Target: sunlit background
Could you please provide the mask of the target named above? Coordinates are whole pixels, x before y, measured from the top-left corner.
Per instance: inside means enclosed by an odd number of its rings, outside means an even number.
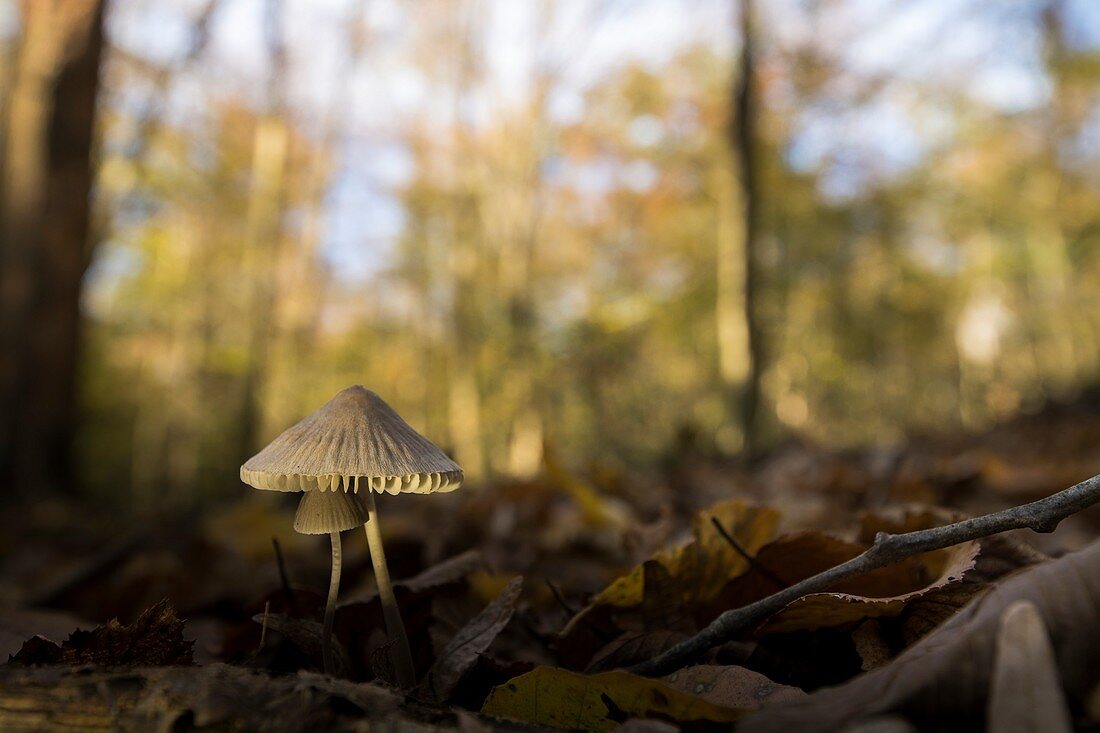
[[[759,3],[751,25],[751,168],[747,181],[735,143],[743,29],[737,0],[117,0],[108,4],[98,106],[91,263],[84,277],[75,477],[88,489],[136,505],[234,495],[240,461],[344,386],[359,382],[379,392],[415,427],[451,452],[474,481],[497,475],[532,476],[550,459],[582,471],[601,466],[642,471],[685,449],[733,456],[796,438],[843,446],[898,442],[916,433],[974,430],[1052,400],[1068,399],[1096,382],[1100,363],[1100,4],[1087,0],[787,0]],[[23,38],[19,3],[0,3],[0,79],[11,79]],[[760,408],[747,420],[744,405],[756,391]],[[756,217],[746,238],[745,195]],[[746,262],[754,275],[746,298]]]

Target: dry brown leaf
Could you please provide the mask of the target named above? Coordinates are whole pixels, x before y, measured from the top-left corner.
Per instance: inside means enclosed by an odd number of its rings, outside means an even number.
[[[905,646],[909,646],[952,616],[992,583],[1010,573],[1049,558],[1011,533],[983,538],[977,541],[980,549],[974,568],[968,571],[959,582],[933,589],[910,602],[902,615],[901,638]],[[878,532],[903,533],[948,524],[963,519],[967,516],[961,512],[941,507],[911,505],[865,513],[861,519],[860,541],[871,542]]]
[[[689,612],[678,593],[678,585],[664,565],[655,560],[648,560],[643,565],[643,573],[645,594],[639,608],[644,630],[658,630],[688,633],[693,633],[695,628]]]
[[[697,515],[692,524],[693,539],[683,546],[664,549],[626,575],[616,580],[595,597],[590,605],[574,616],[560,634],[558,649],[561,662],[569,667],[585,668],[596,652],[628,633],[659,629],[647,627],[646,616],[653,620],[663,615],[668,619],[676,618],[674,627],[686,629],[700,607],[708,604],[731,579],[745,573],[750,565],[713,526],[712,517],[733,534],[747,551],[752,553],[774,536],[779,517],[776,510],[736,500],[719,503]],[[647,588],[647,572],[651,581]]]
[[[658,629],[650,631],[626,632],[605,646],[593,656],[591,661],[585,669],[585,673],[593,673],[612,669],[628,667],[658,655],[689,637],[685,632]]]
[[[973,566],[980,547],[975,542],[953,548],[922,554],[838,583],[829,592],[807,595],[795,601],[759,627],[758,634],[783,633],[844,625],[866,618],[897,615],[915,600],[933,591],[958,582]],[[868,548],[867,544],[847,541],[819,531],[804,531],[785,535],[761,548],[756,557],[756,565],[743,575],[731,581],[697,619],[703,624],[728,608],[742,607],[778,591],[777,579],[792,584],[852,559]]]
[[[1100,635],[1093,632],[1100,623],[1100,541],[1081,551],[1035,566],[1005,579],[886,666],[857,677],[843,685],[819,691],[799,702],[768,708],[743,721],[743,733],[798,730],[808,732],[837,730],[852,722],[889,713],[901,714],[921,727],[932,727],[946,719],[964,729],[981,729],[987,699],[997,633],[1004,610],[1014,602],[1025,599],[1034,603],[1048,628],[1064,690],[1071,704],[1079,707],[1100,681]]]
[[[760,673],[739,666],[697,665],[680,670],[661,679],[665,684],[718,705],[745,710],[754,710],[767,705],[797,700],[807,696],[801,689],[776,683]]]
[[[467,671],[475,664],[480,654],[484,653],[512,617],[522,589],[523,577],[519,576],[511,580],[496,598],[453,637],[440,654],[429,673],[430,686],[436,700],[446,700]]]
[[[695,627],[685,607],[677,597],[674,584],[667,570],[657,561],[649,560],[644,563],[645,596],[639,610],[643,630],[625,632],[595,654],[585,671],[589,673],[632,665],[662,652],[686,638],[695,631]]]
[[[734,500],[717,504],[697,514],[692,523],[692,540],[684,546],[659,550],[651,559],[660,563],[667,571],[681,599],[686,602],[697,603],[714,597],[728,581],[748,570],[748,563],[712,525],[715,519],[731,533],[749,553],[753,553],[774,536],[779,517],[778,510],[766,507],[753,506],[742,501]],[[645,596],[644,564],[638,566],[629,574],[613,582],[594,599],[593,604],[625,608],[638,606]]]
[[[867,671],[881,666],[888,662],[893,656],[889,646],[882,636],[881,627],[877,619],[867,619],[858,626],[852,633],[852,641],[860,658],[862,671]]]
[[[470,550],[442,561],[411,578],[396,581],[394,586],[404,588],[414,593],[418,593],[442,586],[462,581],[475,572],[483,570],[485,566],[485,561],[481,553],[476,550]]]
[[[287,640],[301,651],[312,662],[315,669],[321,669],[323,665],[323,642],[324,636],[322,623],[309,619],[291,617],[281,614],[256,614],[252,620],[261,625],[266,624],[268,629],[283,635]],[[352,668],[347,650],[336,635],[329,639],[334,650],[332,675],[347,676]]]
[[[767,621],[758,634],[778,633],[841,626],[868,618],[898,615],[910,603],[932,591],[960,581],[974,566],[979,549],[977,542],[969,542],[946,550],[927,553],[871,572],[837,585],[837,591],[811,594],[794,601]],[[886,595],[895,584],[901,587],[919,585],[914,589],[893,595]]]

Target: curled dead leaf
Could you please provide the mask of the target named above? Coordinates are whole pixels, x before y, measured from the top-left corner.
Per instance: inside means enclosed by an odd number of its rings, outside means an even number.
[[[1083,550],[1035,566],[1006,578],[890,663],[836,687],[824,689],[790,705],[770,707],[745,719],[742,730],[748,733],[768,731],[833,731],[860,720],[890,713],[902,714],[921,728],[935,727],[939,721],[950,720],[961,729],[980,729],[989,691],[998,629],[1003,612],[1013,603],[1024,599],[1034,604],[1049,632],[1064,691],[1072,706],[1084,707],[1087,697],[1100,681],[1100,636],[1092,632],[1100,622],[1100,541]]]
[[[835,591],[807,595],[793,602],[766,622],[758,634],[778,633],[840,626],[869,618],[898,615],[909,603],[933,591],[958,582],[974,567],[980,546],[974,541],[940,551],[924,554],[865,574],[838,585]]]

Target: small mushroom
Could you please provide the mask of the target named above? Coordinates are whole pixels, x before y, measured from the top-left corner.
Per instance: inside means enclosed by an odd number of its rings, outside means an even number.
[[[304,491],[297,510],[293,526],[295,531],[304,534],[329,534],[332,554],[330,582],[323,625],[322,651],[324,670],[327,674],[332,672],[332,659],[331,640],[336,602],[339,589],[341,569],[341,531],[358,527],[368,521],[368,512],[359,497],[336,488]]]
[[[241,466],[240,475],[244,482],[258,489],[305,492],[295,520],[295,530],[305,533],[331,533],[333,553],[333,569],[326,615],[324,648],[327,672],[329,668],[329,641],[339,579],[340,546],[339,531],[364,524],[389,637],[394,643],[394,664],[398,685],[408,688],[416,682],[409,643],[391,585],[380,532],[374,493],[436,493],[458,489],[463,477],[462,469],[426,438],[419,434],[376,394],[358,385],[342,390],[325,405],[275,438],[268,446]]]

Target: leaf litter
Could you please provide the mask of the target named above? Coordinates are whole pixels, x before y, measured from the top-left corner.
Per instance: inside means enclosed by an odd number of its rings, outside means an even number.
[[[1095,636],[1100,554],[1096,550],[1050,559],[1095,538],[1097,522],[1087,511],[1052,540],[1014,532],[908,559],[801,598],[689,667],[656,681],[617,669],[654,656],[699,630],[723,611],[751,602],[863,552],[878,532],[902,532],[943,524],[1062,488],[1096,468],[1094,456],[1041,456],[1022,435],[1055,429],[1036,418],[958,442],[917,444],[887,460],[874,451],[844,454],[805,447],[785,448],[752,471],[718,468],[699,456],[668,467],[667,481],[681,488],[673,503],[657,501],[663,487],[607,471],[572,476],[560,463],[543,479],[488,484],[467,498],[452,496],[414,513],[394,510],[396,593],[409,633],[421,685],[412,697],[393,698],[397,719],[430,727],[507,727],[506,719],[570,729],[612,729],[644,721],[690,729],[737,726],[746,730],[829,730],[871,717],[894,716],[922,726],[946,714],[974,726],[1011,708],[1012,694],[994,692],[993,675],[1024,685],[1042,678],[1033,663],[1006,667],[1000,633],[1009,604],[1030,601],[1047,635],[1062,692],[1079,725],[1100,722]],[[0,586],[26,588],[14,599],[44,599],[51,609],[12,606],[0,612],[17,651],[2,671],[4,686],[43,691],[65,689],[65,672],[51,672],[52,689],[31,678],[67,664],[106,670],[129,666],[150,692],[165,683],[156,670],[182,664],[171,684],[188,700],[210,688],[209,674],[226,680],[251,667],[244,689],[279,686],[282,675],[305,675],[320,667],[318,638],[324,571],[308,543],[282,534],[281,512],[252,502],[218,520],[190,526],[186,521],[121,555],[58,563],[69,570],[35,585],[33,572],[10,562],[0,574]],[[340,677],[365,689],[385,689],[388,674],[372,662],[387,642],[365,548],[350,544],[345,561],[350,600],[336,611]],[[353,724],[365,709],[321,674],[308,681],[337,713],[333,724]],[[155,595],[167,589],[190,626],[203,631],[205,657],[233,664],[188,666],[195,656],[177,613]],[[270,553],[270,534],[285,547],[287,573],[276,573]],[[103,612],[136,619],[128,625],[103,620]],[[213,569],[204,586],[193,568]],[[219,715],[231,715],[233,705],[219,702]]]

